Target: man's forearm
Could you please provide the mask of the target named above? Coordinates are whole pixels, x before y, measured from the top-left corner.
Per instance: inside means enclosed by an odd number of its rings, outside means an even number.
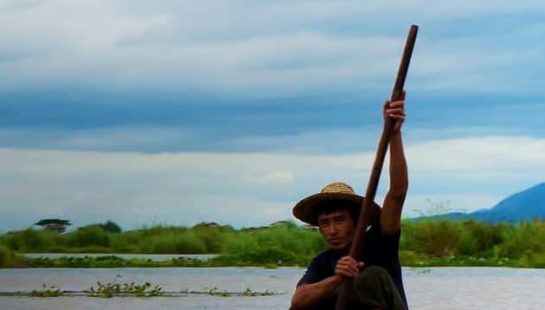
[[[399,131],[392,133],[390,143],[390,165],[389,169],[390,173],[390,187],[384,201],[381,218],[381,227],[383,234],[392,235],[399,231],[401,223],[401,215],[403,206],[407,192],[408,186],[408,177],[407,166],[404,154],[401,133],[402,132]]]
[[[401,130],[397,132],[392,133],[390,144],[390,166],[389,170],[390,174],[390,183],[389,194],[392,199],[398,200],[398,199],[403,201],[407,192],[408,186],[408,176],[407,165],[404,153]]]
[[[322,280],[322,281],[311,284],[302,285],[297,288],[294,295],[292,299],[292,304],[290,310],[300,310],[307,309],[315,305],[323,298],[337,288],[342,282],[342,276],[335,275]]]

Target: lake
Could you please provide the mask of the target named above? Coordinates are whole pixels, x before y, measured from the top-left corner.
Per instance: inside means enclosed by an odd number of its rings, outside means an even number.
[[[296,282],[305,270],[301,268],[281,268],[275,269],[253,268],[122,268],[102,269],[52,268],[50,269],[0,269],[0,292],[30,291],[42,289],[42,284],[53,285],[62,290],[73,291],[87,290],[98,281],[123,283],[128,282],[142,283],[147,282],[161,286],[164,291],[173,293],[178,297],[154,297],[148,298],[126,297],[103,298],[79,296],[45,298],[31,297],[0,297],[0,309],[129,309],[133,310],[146,309],[222,309],[226,310],[245,309],[287,309]],[[470,309],[545,309],[545,295],[543,291],[545,284],[545,270],[538,269],[484,268],[403,268],[404,280],[410,306],[412,310]],[[252,292],[267,292],[276,294],[271,296],[234,296],[226,297],[183,293],[189,291],[207,291],[214,289],[219,292],[242,292],[249,288]]]

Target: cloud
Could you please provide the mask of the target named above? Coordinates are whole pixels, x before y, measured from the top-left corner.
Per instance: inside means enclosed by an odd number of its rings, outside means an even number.
[[[43,1],[38,4],[20,9],[0,10],[0,23],[8,26],[0,29],[0,39],[4,42],[2,50],[13,54],[17,53],[29,56],[1,63],[2,76],[10,77],[9,81],[1,84],[0,89],[27,88],[29,84],[35,86],[45,85],[66,84],[76,80],[80,84],[93,86],[96,82],[104,86],[115,81],[119,70],[127,64],[116,55],[113,45],[122,38],[140,34],[153,27],[164,25],[167,21],[164,16],[138,17],[123,13],[121,8],[110,2],[94,0],[76,4],[70,1]],[[99,81],[95,82],[88,81],[89,74]],[[106,83],[98,82],[106,78]]]
[[[70,215],[76,225],[105,220],[106,213],[128,227],[164,221],[188,225],[204,220],[224,219],[235,225],[256,225],[286,218],[293,203],[334,180],[347,181],[363,193],[381,125],[380,105],[390,90],[409,23],[421,25],[407,86],[409,91],[406,143],[411,172],[411,190],[405,214],[411,214],[429,199],[448,200],[467,209],[483,208],[511,193],[541,181],[543,163],[542,84],[544,49],[540,42],[545,32],[543,1],[389,1],[277,1],[268,3],[241,1],[175,1],[149,2],[93,0],[89,1],[1,1],[0,7],[0,104],[0,145],[2,214],[8,214],[1,226],[24,225],[44,216]],[[383,177],[380,192],[384,193],[387,176]]]
[[[254,175],[246,177],[249,182],[254,182],[268,184],[286,184],[293,183],[295,179],[292,173],[288,171],[276,171],[264,175],[260,175],[256,176]]]
[[[307,93],[327,88],[351,89],[365,87],[372,89],[393,78],[401,52],[409,17],[423,23],[411,73],[412,87],[417,90],[484,91],[518,92],[519,86],[533,82],[524,73],[518,73],[516,83],[506,69],[515,70],[520,66],[536,70],[532,64],[543,62],[541,46],[535,44],[544,32],[538,23],[520,18],[514,26],[500,33],[486,29],[477,32],[474,27],[457,27],[451,23],[487,16],[485,23],[496,24],[494,18],[503,14],[544,11],[543,5],[537,1],[526,1],[522,4],[505,1],[490,3],[465,1],[454,3],[441,1],[433,4],[418,1],[379,3],[308,1],[250,5],[246,2],[165,2],[162,6],[122,1],[89,1],[77,4],[65,0],[40,2],[17,9],[3,9],[0,14],[0,23],[11,26],[0,29],[0,38],[3,43],[0,54],[3,82],[0,86],[4,91],[55,86],[82,87],[88,89],[158,90],[173,92],[180,90],[203,91],[221,94],[253,93],[262,95]],[[381,21],[383,14],[388,14],[391,25],[378,28],[372,24]]]
[[[76,226],[113,219],[128,228],[153,223],[166,223],[174,225],[192,225],[202,221],[216,221],[237,226],[263,225],[279,220],[291,218],[291,207],[300,199],[317,192],[326,184],[336,180],[351,183],[357,192],[363,193],[374,157],[373,151],[348,155],[312,155],[249,153],[173,153],[151,154],[1,149],[0,153],[3,163],[0,192],[2,199],[1,212],[7,214],[17,213],[26,215],[25,222],[1,223],[5,229],[23,226],[40,218],[50,216],[70,218]],[[545,161],[541,155],[545,150],[545,140],[523,136],[515,137],[488,136],[429,141],[408,144],[406,148],[409,163],[411,184],[404,216],[418,215],[417,210],[425,210],[429,205],[429,201],[450,201],[454,209],[472,210],[490,207],[506,196],[543,181]],[[388,176],[385,170],[376,199],[381,201],[386,189]]]
[[[420,171],[432,172],[437,175],[471,177],[472,180],[487,179],[525,178],[527,173],[534,176],[537,169],[545,164],[545,159],[541,155],[545,150],[545,146],[542,138],[524,137],[489,136],[476,138],[471,137],[454,139],[443,141],[428,141],[409,148],[408,152],[416,158],[413,164]]]

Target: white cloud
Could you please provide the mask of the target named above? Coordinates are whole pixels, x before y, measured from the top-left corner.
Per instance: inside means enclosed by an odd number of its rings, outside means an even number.
[[[251,182],[263,183],[268,184],[283,184],[292,183],[295,179],[292,173],[288,171],[276,171],[274,172],[273,172],[262,175],[255,176],[255,175],[248,176],[247,179]]]
[[[65,0],[55,0],[53,1],[43,1],[38,5],[19,10],[4,10],[0,15],[0,22],[9,28],[4,27],[0,34],[6,45],[12,44],[15,48],[23,49],[28,47],[53,49],[54,51],[73,52],[79,51],[90,55],[104,49],[110,48],[118,41],[123,38],[139,35],[154,27],[164,25],[169,21],[164,15],[146,17],[130,15],[112,1],[92,0],[81,2],[76,2]]]
[[[212,97],[214,92],[276,96],[327,89],[334,92],[353,87],[389,87],[397,66],[408,23],[422,24],[408,82],[416,94],[434,98],[449,91],[469,95],[473,92],[518,94],[522,96],[541,95],[543,48],[539,42],[545,31],[544,23],[524,14],[545,12],[543,1],[331,1],[277,1],[270,3],[223,1],[174,1],[158,3],[95,0],[80,2],[59,0],[51,1],[0,1],[0,90],[54,89],[75,86],[96,90],[149,90],[169,96],[164,90],[186,91],[195,89]],[[241,226],[286,218],[294,201],[319,190],[324,184],[337,180],[347,181],[362,193],[374,155],[376,135],[369,130],[312,131],[300,134],[263,137],[249,133],[220,142],[234,145],[233,149],[272,151],[276,153],[168,153],[156,154],[56,151],[52,149],[73,149],[155,151],[172,142],[191,144],[202,137],[196,128],[173,130],[166,125],[159,127],[106,128],[86,131],[57,131],[5,128],[0,131],[2,139],[22,148],[31,145],[51,150],[1,149],[0,210],[34,217],[67,214],[82,221],[106,220],[106,215],[127,220],[126,226],[169,220],[175,224],[224,219]],[[542,180],[544,173],[544,139],[526,136],[523,125],[514,137],[512,129],[490,128],[479,137],[472,136],[472,128],[457,129],[454,139],[442,129],[416,133],[407,146],[411,175],[411,191],[407,206],[408,215],[428,199],[451,200],[454,206],[475,209]],[[499,31],[492,30],[507,16],[521,22]],[[511,110],[520,118],[520,109],[539,113],[539,103],[530,103]],[[502,117],[496,124],[505,125]],[[384,192],[385,176],[380,187]]]
[[[116,59],[114,45],[123,38],[139,35],[152,28],[166,24],[169,20],[164,16],[129,16],[123,9],[108,1],[95,0],[82,2],[56,0],[54,1],[44,1],[39,4],[26,8],[0,11],[0,23],[5,26],[0,31],[0,39],[3,43],[2,50],[11,55],[24,55],[9,62],[0,63],[4,76],[10,76],[9,82],[1,83],[2,88],[23,87],[28,88],[28,85],[47,85],[77,81],[84,84],[104,84],[97,81],[93,82],[88,80],[91,75],[96,79],[107,79],[109,83],[115,80],[116,70],[128,65],[120,59]]]
[[[175,153],[153,154],[83,152],[1,149],[0,156],[2,165],[0,195],[1,199],[0,210],[6,214],[27,214],[27,224],[45,216],[69,217],[76,225],[113,219],[128,227],[154,223],[162,223],[191,225],[201,221],[216,221],[239,226],[261,225],[291,217],[291,208],[296,201],[319,191],[323,185],[333,181],[345,181],[351,184],[357,192],[364,193],[374,154],[364,153],[349,155],[300,155],[249,153]],[[415,216],[418,210],[426,210],[426,198],[435,201],[450,201],[454,209],[472,210],[489,207],[506,196],[542,181],[545,174],[545,159],[541,156],[545,151],[545,139],[526,137],[491,137],[416,142],[407,146],[411,185],[404,216]],[[381,201],[388,178],[384,171],[376,201]],[[4,226],[25,224],[2,222]]]
[[[371,88],[379,80],[393,78],[401,52],[407,24],[394,35],[363,25],[358,33],[348,35],[338,28],[359,27],[358,20],[382,21],[380,16],[388,16],[396,25],[410,18],[422,22],[421,37],[418,41],[411,78],[419,82],[415,87],[424,90],[451,89],[476,91],[480,85],[489,91],[493,84],[502,91],[516,92],[519,86],[532,81],[521,74],[516,82],[500,72],[520,64],[526,65],[542,60],[542,48],[532,42],[543,35],[543,29],[530,21],[512,29],[503,36],[498,35],[492,43],[475,34],[465,39],[455,39],[450,36],[456,30],[447,28],[439,31],[445,35],[428,39],[426,29],[435,29],[438,23],[459,18],[473,18],[505,13],[539,12],[545,10],[541,1],[499,1],[426,2],[420,1],[369,2],[350,1],[342,2],[322,1],[288,2],[249,5],[241,2],[202,2],[188,1],[154,6],[129,2],[96,0],[81,2],[57,0],[43,2],[18,9],[5,9],[13,4],[8,2],[0,13],[0,39],[3,43],[0,52],[7,60],[1,63],[2,89],[25,88],[29,85],[84,85],[94,87],[139,89],[152,86],[158,89],[202,89],[215,92],[259,91],[273,93],[301,92],[326,87],[350,87],[363,84]],[[502,44],[507,37],[514,38],[528,28],[534,29],[534,34],[508,45]],[[356,25],[344,24],[351,19]]]
[[[476,138],[462,138],[424,142],[410,147],[407,152],[413,159],[412,165],[418,170],[451,177],[470,177],[474,180],[495,178],[532,178],[541,173],[545,172],[545,159],[542,155],[545,150],[544,140],[539,138],[520,136],[515,137],[503,136],[487,136]]]

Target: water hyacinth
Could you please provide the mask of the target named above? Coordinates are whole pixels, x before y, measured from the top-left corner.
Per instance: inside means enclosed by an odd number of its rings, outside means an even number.
[[[138,297],[150,297],[161,296],[163,295],[162,288],[157,285],[152,286],[148,281],[142,284],[135,284],[134,282],[126,283],[117,283],[113,282],[109,283],[103,283],[99,281],[97,284],[97,288],[92,287],[87,291],[85,292],[88,297],[100,297],[104,298],[119,297],[133,296]]]

